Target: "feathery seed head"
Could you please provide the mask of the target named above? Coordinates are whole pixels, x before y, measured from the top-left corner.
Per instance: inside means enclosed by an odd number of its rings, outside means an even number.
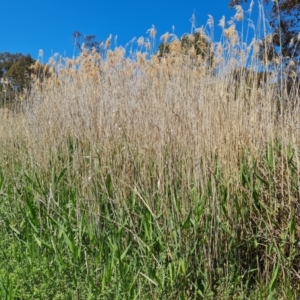
[[[153,24],[152,27],[149,29],[148,29],[146,33],[149,33],[150,37],[155,38],[157,32]]]
[[[180,53],[181,49],[181,42],[177,39],[173,41],[172,41],[169,46],[170,51],[172,55]]]
[[[236,12],[236,14],[234,16],[234,20],[239,21],[241,21],[244,17],[244,12],[241,5],[237,5],[235,6]]]
[[[137,58],[139,67],[140,66],[145,66],[146,64],[146,59],[145,55],[146,55],[145,53],[137,52]]]
[[[207,24],[211,29],[214,25],[214,20],[212,15],[208,15],[208,17],[209,17],[207,21]]]
[[[218,25],[224,29],[225,27],[225,16],[221,16],[223,17],[221,18]]]
[[[268,34],[270,35],[267,35],[266,39],[266,43],[269,44],[271,44],[273,41],[273,34]]]
[[[43,58],[43,51],[44,50],[40,49],[38,55],[39,58]]]
[[[146,50],[150,50],[151,46],[151,45],[150,41],[147,37],[144,43],[144,47],[145,45]]]
[[[111,44],[112,34],[110,34],[105,43],[105,48],[111,47],[110,46]]]
[[[232,39],[236,34],[235,24],[232,24],[228,29],[224,29],[224,34],[228,39]]]
[[[291,59],[290,58],[288,65],[288,67],[292,68],[296,66],[294,61]]]
[[[188,52],[191,58],[195,58],[196,56],[196,51],[194,46],[192,46],[189,50]]]
[[[168,41],[170,36],[169,32],[167,32],[161,36],[160,38],[161,42],[162,40],[165,45]]]
[[[254,2],[255,1],[251,0],[248,11],[247,11],[250,15],[252,13],[252,9],[254,4]]]
[[[138,38],[137,43],[139,46],[144,46],[144,37],[142,36]]]

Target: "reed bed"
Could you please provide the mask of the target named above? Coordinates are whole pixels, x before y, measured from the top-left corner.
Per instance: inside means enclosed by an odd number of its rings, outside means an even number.
[[[286,84],[273,84],[279,70],[273,69],[264,82],[258,84],[255,71],[249,77],[241,66],[250,61],[253,71],[259,67],[255,41],[246,47],[238,41],[238,33],[232,27],[224,31],[224,42],[212,44],[215,54],[213,64],[195,54],[192,49],[187,53],[182,53],[174,38],[172,51],[164,56],[150,55],[152,49],[136,51],[129,57],[122,47],[111,50],[108,45],[104,56],[94,51],[83,51],[77,58],[53,58],[48,62],[53,74],[47,78],[33,79],[31,90],[17,113],[10,111],[1,112],[0,131],[1,136],[0,205],[1,236],[0,267],[0,296],[7,299],[49,298],[56,299],[296,299],[299,294],[300,232],[299,174],[300,110],[298,93],[288,94]]]

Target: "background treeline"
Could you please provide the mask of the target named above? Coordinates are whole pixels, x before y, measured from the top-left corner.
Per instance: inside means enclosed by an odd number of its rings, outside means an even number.
[[[8,108],[12,108],[16,102],[16,100],[21,100],[28,95],[32,81],[33,77],[42,80],[45,78],[50,76],[50,68],[46,65],[42,64],[37,60],[33,59],[30,54],[25,55],[21,53],[14,53],[4,52],[0,54],[0,105]]]

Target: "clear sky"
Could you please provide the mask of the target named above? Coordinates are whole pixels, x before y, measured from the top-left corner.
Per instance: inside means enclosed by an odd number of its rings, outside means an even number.
[[[215,40],[220,35],[219,21],[224,14],[227,21],[234,15],[235,11],[228,8],[228,0],[174,0],[170,1],[162,0],[143,1],[139,0],[59,0],[2,0],[0,12],[0,33],[1,39],[0,52],[7,51],[13,53],[20,52],[24,54],[30,54],[36,60],[40,49],[44,51],[44,63],[52,54],[57,53],[71,58],[73,54],[73,42],[72,33],[78,31],[85,35],[96,35],[98,41],[105,41],[110,34],[117,37],[117,46],[123,46],[134,37],[147,36],[146,32],[153,24],[157,30],[157,43],[159,43],[159,37],[166,32],[172,32],[172,26],[175,26],[175,33],[179,38],[185,33],[190,33],[191,29],[190,19],[194,12],[197,22],[197,27],[205,26],[209,14],[214,17],[215,27]],[[253,11],[257,16],[258,6],[255,0]],[[248,10],[250,0],[244,8]]]

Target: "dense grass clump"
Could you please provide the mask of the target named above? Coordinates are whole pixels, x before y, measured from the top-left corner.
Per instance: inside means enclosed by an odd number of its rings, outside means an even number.
[[[31,92],[15,112],[6,109],[0,122],[1,145],[0,154],[0,298],[7,299],[265,299],[296,299],[300,292],[299,277],[300,253],[299,130],[299,94],[288,92],[288,85],[281,81],[280,86],[273,82],[279,71],[266,72],[262,82],[256,72],[247,71],[242,65],[252,60],[252,70],[257,67],[255,42],[245,48],[238,40],[238,33],[231,27],[224,32],[224,43],[214,45],[214,61],[207,63],[205,55],[197,55],[192,48],[182,53],[175,39],[166,54],[149,56],[149,52],[138,52],[128,59],[123,48],[107,50],[104,56],[94,52],[83,51],[78,58],[49,61],[53,73],[49,78],[33,80]]]
[[[239,173],[236,177],[226,176],[218,160],[206,170],[202,161],[198,167],[199,177],[195,177],[196,170],[186,168],[189,163],[184,155],[173,156],[166,152],[159,160],[149,155],[147,160],[135,154],[121,166],[113,163],[114,157],[121,157],[124,150],[120,147],[111,156],[111,166],[103,165],[99,154],[93,176],[84,184],[80,173],[72,165],[72,146],[65,162],[61,157],[61,166],[50,161],[46,172],[31,169],[15,162],[14,177],[6,167],[1,169],[1,259],[0,268],[1,296],[9,298],[95,299],[101,297],[126,299],[143,298],[167,299],[180,298],[215,298],[224,299],[241,298],[263,299],[268,296],[292,298],[298,294],[299,250],[299,196],[296,161],[288,149],[285,153],[279,144],[269,144],[264,150],[260,159],[250,159],[251,155],[242,154],[237,167]],[[128,175],[126,183],[117,173],[121,171]]]

